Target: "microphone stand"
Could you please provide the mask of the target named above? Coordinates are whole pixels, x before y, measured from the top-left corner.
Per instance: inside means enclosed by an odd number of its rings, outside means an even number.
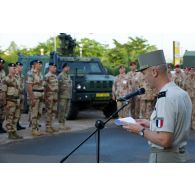
[[[97,120],[95,124],[96,130],[90,135],[82,142],[71,152],[60,161],[60,163],[62,163],[66,161],[77,149],[87,141],[95,134],[97,133],[97,145],[96,160],[98,164],[100,161],[100,130],[104,129],[105,125],[117,114],[125,107],[128,105],[130,100],[125,100],[124,103],[124,105],[119,109],[112,114],[107,120],[103,122],[102,120]]]

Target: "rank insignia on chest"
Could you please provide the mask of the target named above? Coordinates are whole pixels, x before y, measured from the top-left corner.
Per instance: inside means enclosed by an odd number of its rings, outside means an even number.
[[[162,118],[157,118],[156,121],[156,127],[161,128],[163,127],[164,119]]]

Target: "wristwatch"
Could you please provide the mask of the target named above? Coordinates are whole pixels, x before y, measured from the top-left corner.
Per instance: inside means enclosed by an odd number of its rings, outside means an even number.
[[[144,137],[144,133],[145,129],[144,127],[140,132],[139,130],[139,135],[143,137]]]

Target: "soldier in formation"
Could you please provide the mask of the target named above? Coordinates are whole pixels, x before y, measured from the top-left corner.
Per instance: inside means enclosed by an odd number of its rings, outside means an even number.
[[[4,65],[5,61],[1,58],[0,59],[0,133],[4,133],[6,131],[3,128],[3,122],[5,118],[4,114],[5,112],[4,113],[4,108],[6,101],[6,99],[5,86],[3,82],[5,79],[6,75],[4,69]]]
[[[69,68],[69,67],[67,63],[64,63],[62,67],[63,67],[63,69],[61,73],[58,76],[59,91],[58,96],[58,118],[60,126],[59,130],[70,130],[70,127],[66,125],[66,121],[67,115],[69,112],[71,100],[72,94],[72,82],[69,75],[68,76]]]
[[[39,130],[39,124],[38,122],[42,114],[43,105],[44,91],[43,76],[41,72],[42,64],[42,62],[38,60],[34,60],[32,63],[33,67],[30,72],[29,72],[27,77],[28,91],[30,107],[30,119],[32,131],[32,135],[35,136],[40,136],[44,134]]]
[[[22,136],[18,135],[17,132],[17,123],[20,116],[20,84],[17,80],[16,75],[16,64],[12,63],[11,62],[8,66],[9,68],[9,72],[4,81],[6,94],[6,109],[5,126],[7,130],[9,139],[22,139]]]
[[[59,131],[53,127],[52,122],[53,124],[53,119],[56,117],[57,113],[58,94],[58,80],[56,74],[56,66],[54,63],[50,63],[49,66],[49,70],[47,74],[45,75],[44,84],[44,93],[45,99],[44,97],[45,102],[46,112],[46,131],[49,133],[53,133]]]
[[[128,78],[126,74],[126,70],[124,65],[122,63],[119,67],[119,75],[115,78],[112,89],[113,99],[114,100],[116,101],[119,97],[123,97],[124,96],[131,91],[131,90],[129,86]],[[131,115],[130,112],[131,101],[128,105],[121,110],[118,114],[120,118],[123,118],[128,116]],[[126,102],[124,101],[117,101],[117,109],[120,109]]]
[[[129,83],[129,87],[130,87],[132,92],[136,91],[138,88],[142,87],[142,83],[140,82],[142,77],[142,74],[140,72],[136,72],[137,68],[137,63],[135,62],[130,62],[130,70],[127,74],[128,79]],[[141,97],[137,96],[133,98],[132,99],[132,103],[130,108],[132,115],[133,118],[139,118],[140,112],[140,98]]]
[[[20,95],[20,112],[17,124],[17,130],[21,130],[26,128],[24,127],[22,127],[19,122],[21,117],[21,113],[22,113],[24,109],[23,110],[24,102],[24,76],[22,75],[23,65],[22,63],[18,62],[16,62],[16,76],[15,74],[16,78],[17,82],[18,82]]]

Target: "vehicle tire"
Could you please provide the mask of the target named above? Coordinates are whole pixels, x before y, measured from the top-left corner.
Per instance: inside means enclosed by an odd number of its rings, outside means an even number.
[[[70,107],[70,108],[69,112],[67,116],[67,120],[75,120],[77,118],[78,112],[78,108],[76,104],[71,102]]]
[[[106,118],[110,117],[115,111],[116,113],[117,107],[116,101],[110,100],[110,102],[105,106],[103,110],[103,114],[104,114]],[[117,118],[118,116],[119,115],[115,115],[114,117],[113,115],[113,118]]]

